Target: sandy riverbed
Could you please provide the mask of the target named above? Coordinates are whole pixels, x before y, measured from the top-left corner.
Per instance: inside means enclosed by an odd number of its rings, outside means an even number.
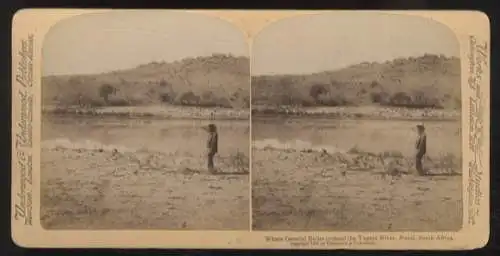
[[[222,156],[215,160],[222,174],[210,174],[203,168],[205,159],[197,158],[190,156],[142,151],[136,152],[124,152],[119,149],[115,152],[110,148],[66,148],[57,146],[42,149],[42,174],[41,221],[44,228],[51,229],[168,229],[241,230],[249,229],[249,198],[248,165],[246,156]]]
[[[320,149],[314,150],[287,150],[262,147],[253,149],[252,176],[253,228],[257,230],[303,230],[356,231],[451,231],[460,229],[462,224],[462,178],[458,167],[459,159],[450,157],[427,159],[425,164],[433,176],[419,176],[415,174],[412,159],[388,154],[383,157],[385,165],[381,162],[379,156],[366,153],[324,152]]]

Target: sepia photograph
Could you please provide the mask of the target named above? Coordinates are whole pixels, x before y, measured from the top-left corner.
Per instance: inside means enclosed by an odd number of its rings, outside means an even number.
[[[249,173],[250,127],[250,67],[247,44],[243,33],[230,23],[204,15],[179,12],[125,11],[84,14],[65,19],[52,26],[43,42],[41,95],[42,101],[40,175],[40,222],[44,229],[144,229],[185,230],[250,230]]]
[[[490,74],[490,31],[488,15],[475,11],[391,11],[192,10],[76,9],[25,9],[17,11],[12,20],[12,71],[11,238],[19,248],[214,249],[383,250],[423,250],[472,249],[483,247],[489,240]]]
[[[252,200],[253,230],[308,231],[361,231],[380,232],[403,231],[459,231],[463,222],[462,189],[461,78],[460,50],[457,38],[449,28],[432,20],[408,15],[372,13],[327,13],[283,19],[270,25],[255,37],[252,52]]]

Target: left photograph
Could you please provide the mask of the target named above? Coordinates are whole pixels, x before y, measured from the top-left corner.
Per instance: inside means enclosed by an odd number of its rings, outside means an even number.
[[[81,15],[62,20],[52,27],[43,42],[42,65],[41,197],[40,219],[43,228],[75,230],[90,229],[236,230],[250,230],[249,173],[250,131],[250,69],[248,45],[242,32],[232,24],[217,18],[195,13],[150,11],[114,11]]]

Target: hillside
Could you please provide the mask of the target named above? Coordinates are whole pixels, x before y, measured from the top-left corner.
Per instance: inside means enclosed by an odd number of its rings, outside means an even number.
[[[256,105],[277,106],[275,105],[314,106],[384,106],[414,108],[459,109],[461,100],[460,91],[460,62],[458,58],[427,54],[419,57],[400,58],[382,63],[362,63],[337,70],[305,75],[288,75],[260,76],[252,77],[252,103]]]
[[[249,66],[249,59],[245,57],[237,57],[221,54],[212,54],[214,55],[185,59],[170,63],[163,62],[159,63],[155,62],[139,66],[132,69],[92,75],[79,75],[49,76],[42,78],[42,89],[43,105],[47,107],[70,107],[130,106],[168,104],[176,105],[235,108],[248,108],[250,95]]]

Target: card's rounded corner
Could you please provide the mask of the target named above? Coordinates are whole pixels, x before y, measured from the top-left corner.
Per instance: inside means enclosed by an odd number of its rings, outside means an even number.
[[[11,231],[11,239],[14,245],[21,248],[35,248],[34,246],[27,241],[22,239],[23,237],[20,237],[18,233],[14,227],[13,227]],[[27,236],[23,236],[25,237]]]
[[[25,16],[27,12],[28,13],[34,12],[32,11],[35,9],[31,8],[21,8],[23,9],[19,9],[12,15],[11,24],[12,26],[17,22],[15,21]]]
[[[488,26],[489,29],[490,27],[491,21],[489,16],[486,12],[479,10],[471,10],[470,12],[475,18],[479,19]]]
[[[490,231],[488,227],[486,231],[487,232],[480,233],[482,234],[478,235],[473,236],[477,239],[475,239],[471,242],[467,248],[469,250],[471,250],[482,249],[482,248],[487,246],[490,240]]]

